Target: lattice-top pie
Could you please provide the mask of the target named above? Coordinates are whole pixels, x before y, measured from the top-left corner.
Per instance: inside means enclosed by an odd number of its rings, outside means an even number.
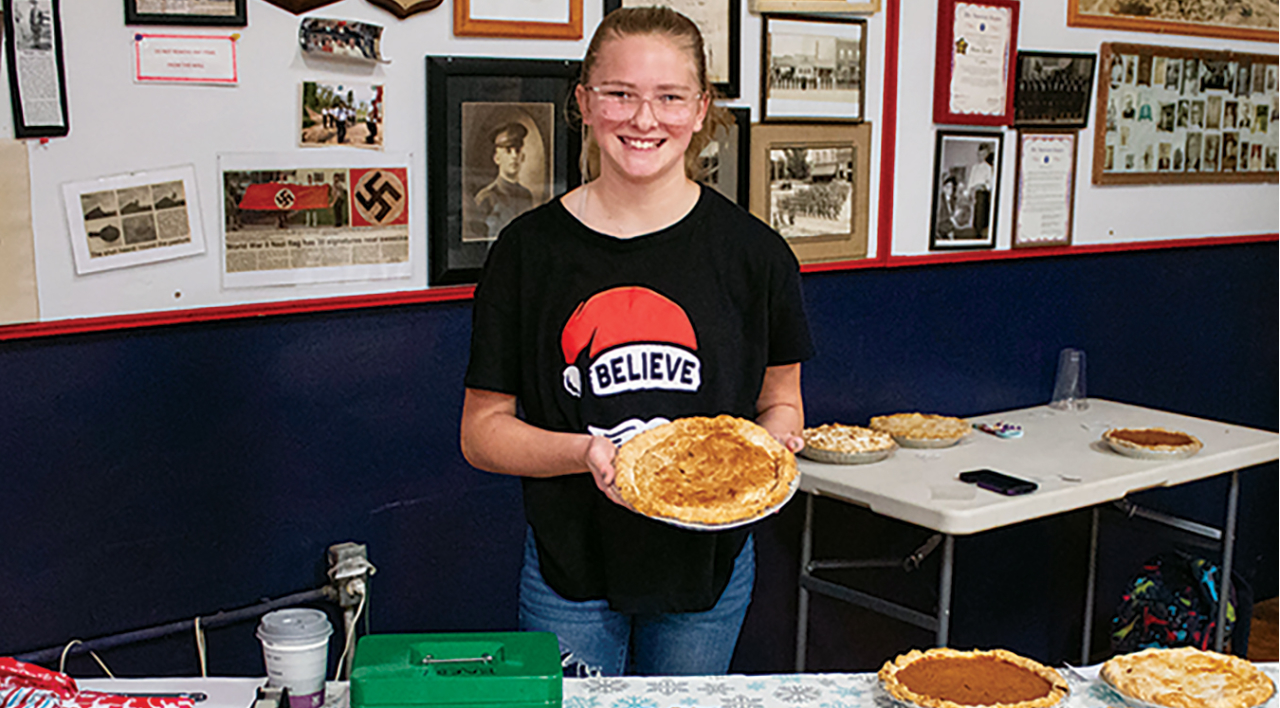
[[[1114,428],[1105,432],[1103,438],[1113,445],[1126,449],[1162,453],[1195,452],[1202,447],[1201,441],[1189,434],[1157,427],[1150,428]]]
[[[1099,672],[1104,680],[1126,696],[1149,703],[1174,708],[1250,708],[1264,703],[1273,695],[1275,688],[1271,680],[1250,662],[1235,656],[1200,650],[1192,646],[1170,649],[1148,649],[1114,657],[1103,664]]]
[[[933,414],[911,413],[898,414],[872,417],[870,421],[870,428],[886,432],[898,439],[923,440],[958,440],[970,432],[972,426],[958,418]]]
[[[698,524],[720,525],[754,518],[786,501],[793,491],[792,484],[799,474],[794,455],[757,423],[723,414],[715,418],[703,417],[682,418],[641,433],[622,445],[614,462],[617,474],[615,483],[622,498],[637,511],[645,515]]]
[[[963,651],[946,648],[936,648],[925,651],[913,650],[883,665],[878,674],[884,689],[898,699],[929,708],[964,708],[978,706],[1005,708],[1047,708],[1059,702],[1069,691],[1067,683],[1057,672],[1034,661],[1002,649]]]

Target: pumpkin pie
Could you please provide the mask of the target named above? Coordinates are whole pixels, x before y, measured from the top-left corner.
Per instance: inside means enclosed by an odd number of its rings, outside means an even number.
[[[993,708],[1047,708],[1056,704],[1069,693],[1067,682],[1057,672],[1034,661],[1002,649],[962,651],[946,648],[936,648],[925,651],[913,650],[885,663],[878,675],[884,689],[898,699],[927,708],[968,708],[978,706]]]
[[[1272,681],[1256,667],[1245,659],[1190,647],[1171,648],[1153,648],[1114,657],[1101,665],[1100,674],[1105,681],[1125,696],[1151,704],[1173,708],[1251,708],[1269,700],[1276,690]]]
[[[1112,428],[1102,435],[1108,443],[1116,448],[1166,454],[1191,453],[1199,450],[1202,446],[1201,441],[1188,433],[1156,427],[1149,428]]]

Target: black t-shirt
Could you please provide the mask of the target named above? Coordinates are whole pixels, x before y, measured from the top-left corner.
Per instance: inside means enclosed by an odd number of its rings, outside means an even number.
[[[802,301],[798,262],[781,236],[714,191],[704,187],[696,207],[674,226],[649,234],[621,240],[586,228],[556,199],[513,220],[492,247],[474,301],[472,343],[466,387],[516,395],[525,421],[548,430],[606,435],[619,444],[645,428],[680,417],[728,414],[753,420],[766,367],[798,363],[812,356],[812,346]],[[536,538],[543,577],[562,597],[574,600],[607,598],[612,608],[625,612],[683,612],[707,610],[718,601],[750,527],[714,532],[686,530],[633,513],[607,500],[586,473],[550,478],[523,478],[525,512]]]

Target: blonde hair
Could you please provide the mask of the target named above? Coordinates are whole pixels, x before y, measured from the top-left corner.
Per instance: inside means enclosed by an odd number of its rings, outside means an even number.
[[[703,98],[709,100],[709,107],[700,130],[693,135],[684,155],[685,175],[691,179],[701,178],[704,172],[699,156],[718,130],[731,124],[732,118],[728,111],[714,102],[719,96],[713,84],[708,80],[706,56],[702,34],[696,25],[686,16],[668,7],[660,6],[618,8],[606,15],[594,33],[582,62],[579,85],[587,86],[601,51],[611,41],[632,36],[654,35],[668,39],[678,48],[686,52],[694,65],[698,88]],[[581,124],[580,110],[575,101],[568,101],[567,106],[571,123],[577,121],[583,132],[581,163],[582,178],[585,183],[600,175],[600,157],[599,146],[587,125]]]

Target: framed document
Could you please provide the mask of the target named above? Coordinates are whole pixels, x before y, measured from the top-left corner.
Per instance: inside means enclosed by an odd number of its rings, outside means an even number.
[[[1086,53],[1071,53],[1020,51],[1018,54],[1014,103],[1014,127],[1087,128],[1096,55]]]
[[[762,18],[761,121],[860,121],[864,119],[864,82],[867,28],[865,20],[834,17],[764,14]]]
[[[1070,245],[1072,236],[1074,195],[1078,134],[1071,130],[1056,131],[1019,131],[1016,170],[1016,191],[1012,248],[1022,248]]]
[[[1168,2],[1127,2],[1120,0],[1067,0],[1067,26],[1215,37],[1275,43],[1280,37],[1276,28],[1280,25],[1280,6],[1273,2],[1238,3],[1226,0],[1196,3]]]
[[[706,55],[708,79],[713,83],[721,98],[733,99],[740,97],[740,0],[665,0],[655,3],[651,0],[604,0],[605,15],[620,7],[648,6],[656,4],[672,8],[685,15],[697,25],[703,37]]]
[[[998,132],[937,131],[930,237],[930,250],[948,250],[994,248],[1002,156],[1003,133]]]
[[[749,10],[754,13],[842,13],[873,14],[879,11],[881,4],[880,0],[749,0]]]
[[[426,59],[429,234],[429,285],[476,283],[489,249],[500,231],[515,217],[579,185],[580,134],[568,127],[564,109],[580,71],[580,61],[483,59],[430,56]]]
[[[242,27],[247,25],[246,0],[184,0],[180,2],[173,2],[169,0],[124,0],[125,12],[125,24],[130,25],[176,25],[231,26]]]
[[[712,187],[729,199],[744,207],[749,208],[750,190],[750,107],[726,107],[733,120],[715,132],[711,140],[699,155],[701,171],[698,181]]]
[[[556,39],[579,40],[583,35],[583,0],[454,0],[454,36],[505,37],[528,39]]]
[[[1016,0],[939,0],[933,117],[934,123],[945,124],[998,126],[1009,125],[1013,122],[1014,66],[1016,57],[1019,5]]]
[[[60,0],[29,0],[20,4],[11,0],[0,0],[0,18],[3,22],[3,42],[8,71],[10,98],[13,114],[14,136],[18,138],[64,137],[69,131],[69,123],[63,54],[63,36],[61,30]]]

